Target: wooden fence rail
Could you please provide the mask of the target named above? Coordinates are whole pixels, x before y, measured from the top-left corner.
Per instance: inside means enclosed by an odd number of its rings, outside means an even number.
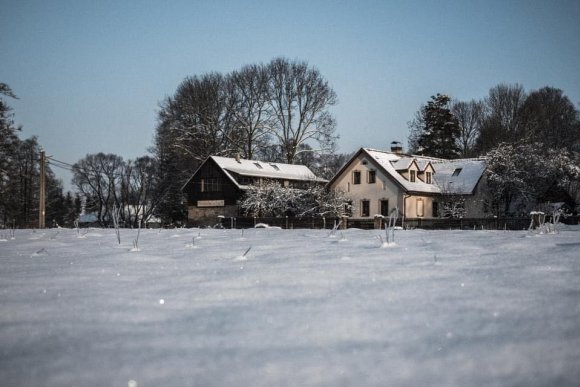
[[[407,229],[462,229],[467,230],[474,229],[479,230],[483,229],[488,230],[524,230],[528,228],[530,224],[530,217],[511,217],[509,218],[465,218],[461,219],[443,218],[430,219],[416,218],[398,219],[397,226]],[[252,228],[262,223],[272,227],[279,227],[285,229],[332,229],[342,220],[338,218],[306,217],[302,218],[281,217],[277,218],[266,217],[268,218],[239,217],[235,218],[221,218],[221,226],[225,228]],[[377,227],[377,223],[372,219],[355,219],[349,218],[347,221],[347,228],[373,229]],[[566,224],[580,224],[580,216],[569,216],[571,217],[561,218],[560,222]],[[550,221],[549,217],[545,221]]]

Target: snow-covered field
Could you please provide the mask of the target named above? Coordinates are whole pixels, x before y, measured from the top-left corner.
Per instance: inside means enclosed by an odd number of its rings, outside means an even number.
[[[121,230],[122,244],[118,245],[113,230],[89,229],[80,238],[74,230],[17,230],[14,239],[0,231],[0,386],[567,386],[580,386],[580,229],[568,228],[555,235],[534,235],[527,232],[473,231],[398,231],[395,245],[382,247],[375,231],[349,230],[331,235],[329,231],[262,229],[240,230],[142,230],[137,251],[132,251],[136,230]]]

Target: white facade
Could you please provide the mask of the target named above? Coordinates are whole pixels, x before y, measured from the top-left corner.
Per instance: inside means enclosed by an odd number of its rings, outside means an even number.
[[[353,157],[329,183],[329,188],[346,192],[352,200],[353,209],[350,217],[360,219],[371,219],[376,215],[387,215],[395,208],[399,210],[399,216],[407,218],[434,218],[439,216],[439,206],[444,194],[450,193],[469,198],[481,191],[477,186],[485,169],[485,162],[481,160],[447,160],[405,155],[397,153],[362,148]],[[483,204],[479,205],[471,200],[465,200],[466,211],[469,216],[481,216]],[[442,174],[438,180],[439,169]],[[442,183],[446,188],[442,190]]]

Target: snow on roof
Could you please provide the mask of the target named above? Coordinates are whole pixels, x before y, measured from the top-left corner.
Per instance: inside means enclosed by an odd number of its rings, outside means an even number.
[[[416,162],[418,166],[420,171],[425,171],[425,170],[429,164],[430,164],[432,160],[420,159],[416,159]]]
[[[483,159],[457,159],[455,160],[443,160],[432,163],[435,172],[434,178],[437,185],[441,187],[443,191],[450,193],[461,194],[471,194],[480,179],[486,168],[486,161]]]
[[[409,169],[413,161],[413,158],[411,158],[405,157],[407,158],[402,158],[398,160],[392,161],[391,162],[391,163],[395,169],[395,170],[400,171]]]
[[[376,162],[402,186],[405,190],[414,192],[435,193],[439,193],[440,191],[439,187],[433,184],[427,184],[418,179],[414,182],[410,182],[401,175],[394,166],[392,162],[396,163],[402,159],[409,159],[409,164],[415,159],[408,156],[385,151],[363,148],[365,152],[371,156]],[[407,163],[407,160],[403,161]]]
[[[212,158],[220,168],[227,172],[232,172],[244,176],[259,177],[277,179],[283,179],[305,181],[314,181],[325,182],[325,180],[317,177],[309,168],[303,165],[298,165],[278,163],[274,163],[252,160],[229,158],[218,156],[212,156]],[[233,182],[236,180],[232,178]]]
[[[470,194],[472,193],[486,168],[486,163],[484,159],[465,159],[447,160],[428,157],[403,155],[385,151],[366,148],[363,148],[365,152],[371,156],[382,167],[404,188],[408,191],[430,193],[440,193],[444,190],[446,193],[463,194]],[[434,177],[434,184],[427,184],[418,179],[414,182],[410,182],[401,175],[398,170],[408,169],[414,159],[422,172],[430,162],[435,172]],[[460,169],[459,173],[453,173]]]

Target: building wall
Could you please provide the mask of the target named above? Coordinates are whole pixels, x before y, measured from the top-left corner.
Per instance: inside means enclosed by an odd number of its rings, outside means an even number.
[[[213,225],[219,223],[219,216],[222,216],[226,218],[235,217],[238,215],[238,205],[228,205],[227,206],[211,207],[206,207],[188,206],[188,221],[195,225]]]
[[[241,196],[242,192],[215,163],[211,158],[207,160],[183,189],[187,197],[188,215],[188,221],[196,225],[215,225],[218,221],[218,216],[222,216],[226,217],[237,216],[238,208],[237,203]]]
[[[437,201],[437,197],[429,196],[409,195],[405,200],[405,209],[404,216],[407,218],[433,218],[433,202]]]
[[[388,212],[397,207],[402,209],[402,195],[400,187],[393,182],[392,179],[383,174],[374,161],[361,153],[338,177],[333,183],[331,188],[341,190],[347,193],[353,203],[353,207],[352,218],[373,218],[375,214],[381,214],[381,200],[388,200]],[[368,216],[365,216],[361,213],[363,200],[368,200],[369,204],[369,209]],[[360,184],[354,184],[353,175],[354,170],[360,172]],[[375,171],[375,182],[370,184],[368,180],[369,171]]]
[[[491,208],[486,208],[486,201],[489,201],[488,196],[487,181],[484,175],[481,179],[477,185],[473,195],[467,195],[465,200],[466,218],[482,218],[487,217],[491,215]]]
[[[352,218],[359,219],[371,219],[377,214],[381,214],[381,200],[388,200],[389,212],[395,208],[399,208],[399,214],[408,218],[433,218],[433,202],[437,200],[434,196],[406,195],[404,190],[389,177],[369,158],[361,152],[334,181],[331,188],[342,190],[352,199],[353,207]],[[368,183],[368,173],[371,169],[376,171],[376,183]],[[363,200],[369,200],[369,209],[368,216],[363,216],[362,205]],[[354,184],[353,177],[353,171],[359,171],[361,175],[361,184]],[[411,169],[415,170],[417,179],[424,179],[424,175],[419,175],[416,164],[412,163]],[[409,172],[405,171],[401,174],[408,178]],[[428,171],[433,173],[433,169],[429,166]],[[422,206],[422,217],[419,211]]]
[[[198,206],[198,202],[217,201],[223,201],[225,205],[234,205],[239,199],[242,193],[237,187],[215,163],[211,158],[207,160],[188,183],[184,189],[187,199],[188,206]]]

